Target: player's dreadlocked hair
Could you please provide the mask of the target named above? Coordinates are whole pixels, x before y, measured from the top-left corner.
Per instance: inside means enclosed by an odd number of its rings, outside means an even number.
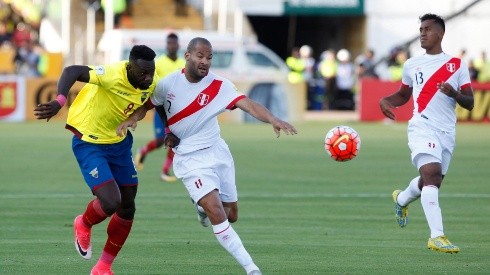
[[[206,39],[201,37],[194,37],[189,43],[187,49],[188,52],[192,52],[196,47],[198,43],[201,43],[206,45],[210,47],[212,47],[210,42]]]
[[[143,59],[141,60],[152,61],[156,56],[156,54],[152,49],[145,45],[134,45],[130,52],[129,59],[132,60]]]
[[[428,13],[424,15],[423,14],[420,18],[419,16],[420,23],[421,22],[428,20],[434,20],[436,24],[438,24],[445,32],[445,24],[444,20],[441,16],[434,14]]]

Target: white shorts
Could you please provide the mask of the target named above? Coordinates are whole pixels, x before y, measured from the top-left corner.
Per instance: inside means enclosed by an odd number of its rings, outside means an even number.
[[[220,139],[217,143],[210,147],[183,155],[175,154],[173,162],[173,170],[175,175],[182,180],[191,198],[197,203],[201,198],[215,189],[219,191],[220,197],[222,202],[236,202],[238,197],[235,180],[235,171],[234,162],[230,151],[224,140]]]
[[[441,164],[442,174],[445,175],[449,167],[455,145],[455,132],[448,132],[437,130],[422,122],[418,121],[413,121],[411,120],[408,125],[408,145],[411,151],[411,157],[413,165],[420,169],[420,167],[428,163],[436,162]]]

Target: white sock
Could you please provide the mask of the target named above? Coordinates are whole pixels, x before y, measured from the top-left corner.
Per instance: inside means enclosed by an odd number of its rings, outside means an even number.
[[[421,190],[419,189],[418,184],[420,177],[421,176],[418,176],[411,180],[411,181],[406,189],[399,193],[399,194],[397,198],[398,204],[401,206],[405,206],[407,205],[413,201],[419,198],[421,194]]]
[[[431,233],[431,238],[433,238],[444,235],[441,209],[440,209],[438,201],[438,193],[439,189],[436,186],[431,185],[422,187],[421,198],[421,203],[429,226]]]
[[[245,249],[238,235],[231,226],[227,220],[222,223],[217,225],[213,225],[213,231],[220,244],[243,266],[247,273],[253,270],[258,270],[257,266],[254,264],[252,259],[248,252]]]

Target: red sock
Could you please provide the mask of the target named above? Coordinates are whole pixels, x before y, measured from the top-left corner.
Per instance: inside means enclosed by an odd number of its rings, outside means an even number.
[[[86,210],[83,215],[83,219],[82,220],[86,226],[90,228],[94,225],[99,223],[106,219],[108,216],[103,210],[98,199],[95,199],[88,203]]]
[[[169,149],[168,152],[167,157],[162,170],[164,174],[169,174],[170,167],[172,166],[173,161],[174,153],[172,149]]]
[[[103,257],[105,253],[110,254],[100,259],[109,264],[112,264],[112,262],[119,252],[124,244],[131,230],[132,225],[134,220],[127,220],[120,218],[117,214],[113,214],[113,215],[108,225],[107,230],[108,238],[104,247],[103,252]],[[111,258],[110,256],[114,256]]]
[[[98,261],[97,264],[101,269],[110,269],[115,258],[116,257],[103,250],[101,256]]]
[[[153,140],[149,142],[140,150],[141,154],[146,155],[146,154],[151,152],[159,147],[156,139]]]
[[[109,260],[103,256],[105,256],[109,255],[107,253],[103,251],[102,254],[101,259],[100,257],[96,265],[100,270],[107,270],[111,269],[112,263],[115,257],[110,255],[109,256],[110,262],[106,262]]]

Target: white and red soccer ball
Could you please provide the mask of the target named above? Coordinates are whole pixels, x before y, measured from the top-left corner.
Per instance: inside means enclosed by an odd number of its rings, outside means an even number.
[[[336,161],[342,162],[351,160],[357,156],[359,152],[361,145],[361,140],[359,135],[352,127],[346,126],[340,125],[342,126],[337,126],[328,131],[325,137],[325,149],[329,156]]]

